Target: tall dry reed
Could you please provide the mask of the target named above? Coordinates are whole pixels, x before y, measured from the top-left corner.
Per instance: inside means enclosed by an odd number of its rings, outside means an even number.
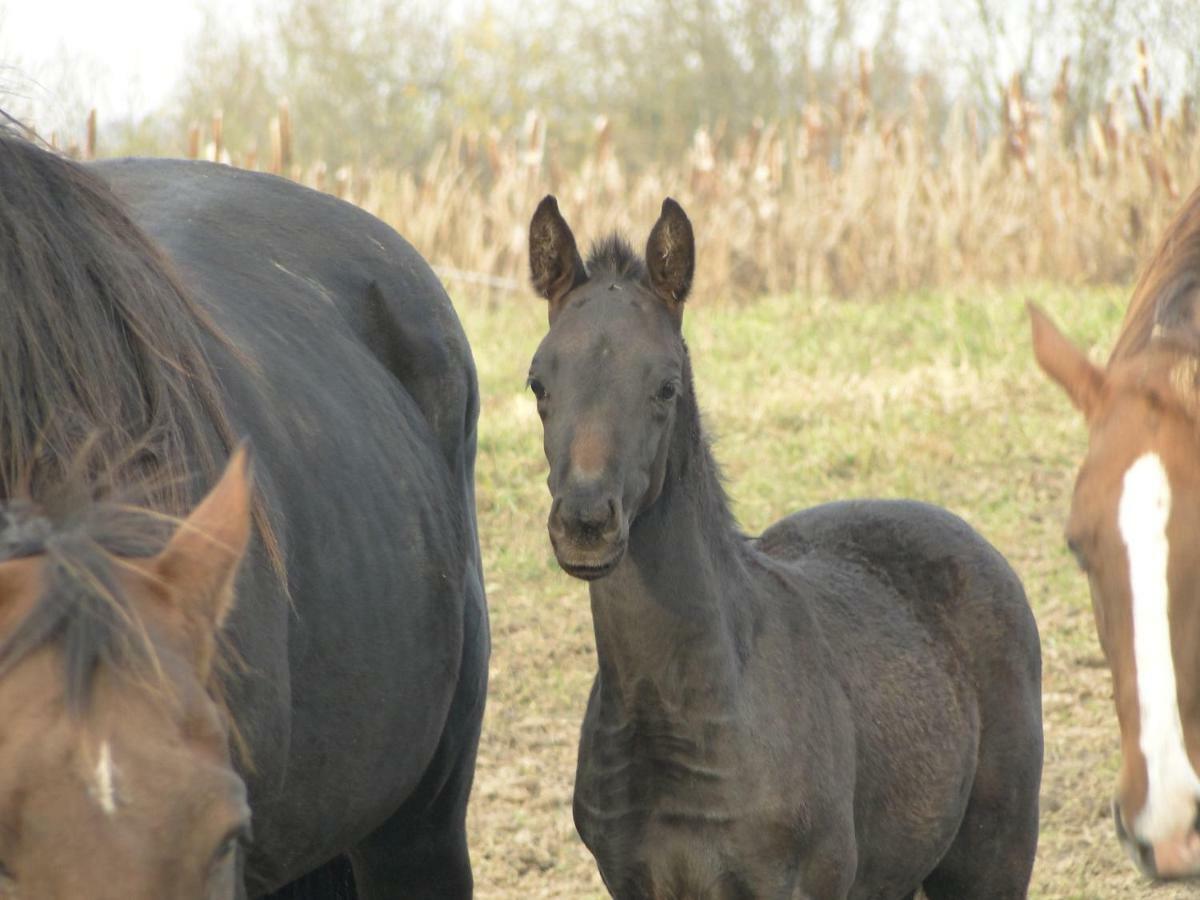
[[[792,291],[866,295],[950,285],[1042,280],[1084,283],[1128,281],[1186,192],[1200,181],[1200,144],[1190,98],[1169,113],[1151,91],[1143,47],[1135,82],[1084,123],[1067,123],[1067,64],[1049,101],[1038,104],[1025,97],[1018,77],[1000,92],[992,114],[956,107],[943,126],[934,128],[923,94],[914,90],[904,115],[885,117],[872,107],[869,62],[863,58],[858,79],[831,105],[810,105],[798,122],[763,124],[742,136],[699,130],[687,155],[638,171],[626,166],[615,156],[610,123],[598,118],[594,145],[580,165],[565,167],[548,134],[554,126],[532,113],[518,134],[457,132],[418,168],[354,170],[292,160],[292,122],[285,102],[272,122],[269,158],[224,147],[219,113],[206,130],[194,125],[187,137],[186,154],[274,171],[354,201],[396,227],[435,265],[450,284],[475,282],[499,290],[524,290],[527,222],[540,196],[552,191],[578,232],[593,235],[613,227],[644,235],[666,194],[681,201],[695,222],[701,259],[698,296],[720,299]],[[95,149],[94,119],[83,155]]]

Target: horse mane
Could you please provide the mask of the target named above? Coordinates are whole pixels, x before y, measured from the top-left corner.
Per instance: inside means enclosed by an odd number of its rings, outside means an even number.
[[[131,677],[136,683],[162,697],[178,697],[163,662],[163,651],[132,600],[125,592],[116,572],[131,559],[148,559],[162,551],[182,520],[143,505],[142,498],[154,492],[144,481],[133,487],[112,485],[112,479],[122,466],[94,462],[98,443],[85,444],[71,460],[67,476],[34,501],[25,495],[0,503],[0,563],[33,556],[44,556],[39,595],[27,613],[0,642],[0,679],[36,651],[53,645],[61,651],[65,709],[75,718],[85,717],[90,708],[96,676],[101,667]],[[225,724],[234,758],[249,770],[254,764],[248,743],[230,707],[225,688],[227,675],[244,670],[244,661],[219,631],[207,683],[202,685]],[[98,480],[109,484],[104,500],[95,500]]]
[[[668,471],[668,483],[664,485],[664,492],[679,489],[681,484],[669,484],[673,477],[691,484],[701,511],[703,526],[713,541],[744,540],[745,534],[733,511],[726,487],[725,474],[713,451],[713,441],[704,424],[704,418],[696,393],[690,352],[686,342],[681,338],[683,345],[683,387],[676,426],[680,442],[672,451],[669,464],[683,464],[678,471]]]
[[[167,532],[197,499],[198,487],[211,483],[234,440],[216,375],[203,347],[205,339],[218,341],[240,360],[245,358],[186,289],[166,255],[132,220],[104,181],[82,166],[26,139],[11,120],[0,125],[0,441],[0,559],[46,554],[47,587],[32,613],[0,645],[0,674],[38,647],[61,639],[67,668],[67,695],[75,708],[83,709],[96,665],[104,661],[124,666],[157,659],[112,574],[117,556],[147,555],[163,544]],[[252,502],[255,524],[283,591],[288,591],[282,555],[261,495]],[[228,647],[221,650],[214,671],[230,664]],[[223,706],[215,679],[209,694]]]
[[[163,252],[135,225],[103,181],[82,166],[33,144],[8,125],[0,124],[0,299],[5,327],[0,328],[0,501],[25,491],[36,501],[40,492],[62,481],[81,447],[89,443],[89,458],[101,467],[126,466],[114,483],[152,482],[157,488],[150,501],[168,513],[183,514],[194,498],[191,476],[211,476],[232,442],[215,375],[201,345],[202,334],[220,335],[206,313],[186,291]]]
[[[621,279],[643,281],[647,280],[647,271],[645,262],[624,237],[614,232],[592,243],[586,266],[589,276],[594,278],[602,272]]]
[[[24,493],[34,500],[64,479],[86,444],[88,458],[108,475],[96,485],[136,486],[146,505],[173,516],[184,515],[196,498],[198,484],[211,482],[236,439],[223,405],[219,382],[204,349],[204,339],[216,340],[244,363],[246,358],[184,286],[167,254],[133,222],[104,180],[82,166],[21,136],[11,119],[0,123],[0,312],[5,324],[0,330],[0,502]],[[282,552],[262,498],[256,496],[252,515],[279,581],[287,591]]]
[[[1109,358],[1109,364],[1143,351],[1153,338],[1175,332],[1177,343],[1200,345],[1200,321],[1196,315],[1195,305],[1200,296],[1200,187],[1191,193],[1171,222],[1138,280],[1119,335]]]

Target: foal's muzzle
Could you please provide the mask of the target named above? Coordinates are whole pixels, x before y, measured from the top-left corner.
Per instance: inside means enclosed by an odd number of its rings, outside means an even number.
[[[548,530],[551,542],[560,566],[570,575],[589,581],[609,574],[621,560],[625,549],[626,537],[619,498],[609,492],[600,490],[575,490],[554,499],[548,521]]]

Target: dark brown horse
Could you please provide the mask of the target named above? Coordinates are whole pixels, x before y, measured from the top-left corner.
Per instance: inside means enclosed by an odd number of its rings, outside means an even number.
[[[945,511],[914,502],[857,501],[825,505],[788,517],[754,539],[742,534],[734,521],[703,431],[681,324],[695,263],[692,227],[679,205],[667,199],[641,258],[615,236],[596,244],[586,266],[553,198],[545,198],[533,218],[530,236],[533,285],[549,302],[550,327],[532,361],[528,378],[543,422],[552,504],[547,527],[563,570],[589,582],[599,667],[582,730],[574,804],[575,822],[611,893],[621,900],[657,898],[906,898],[922,887],[930,898],[1016,898],[1025,896],[1036,848],[1042,751],[1039,641],[1020,582],[1001,556],[966,524]]]
[[[466,898],[473,892],[464,821],[486,691],[488,632],[474,516],[473,472],[478,394],[470,351],[449,299],[421,257],[389,227],[349,205],[272,177],[201,163],[135,160],[80,166],[0,128],[0,896],[50,900],[227,900],[248,897]],[[255,447],[253,496],[242,454],[220,468],[242,435]]]
[[[1112,674],[1121,739],[1122,762],[1113,810],[1118,838],[1144,873],[1161,878],[1200,875],[1200,534],[1200,191],[1193,193],[1171,225],[1137,284],[1121,331],[1105,368],[1095,365],[1031,304],[1034,352],[1041,368],[1064,389],[1088,422],[1089,447],[1078,474],[1066,532],[1068,544],[1089,580],[1098,634]]]

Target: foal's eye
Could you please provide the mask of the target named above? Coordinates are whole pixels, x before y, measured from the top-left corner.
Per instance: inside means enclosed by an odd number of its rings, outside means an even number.
[[[663,402],[667,402],[675,398],[677,394],[677,387],[675,381],[666,381],[660,388],[656,396],[659,401]]]
[[[544,385],[536,378],[530,377],[527,384],[537,400],[540,401],[544,400],[546,396],[546,391]]]

